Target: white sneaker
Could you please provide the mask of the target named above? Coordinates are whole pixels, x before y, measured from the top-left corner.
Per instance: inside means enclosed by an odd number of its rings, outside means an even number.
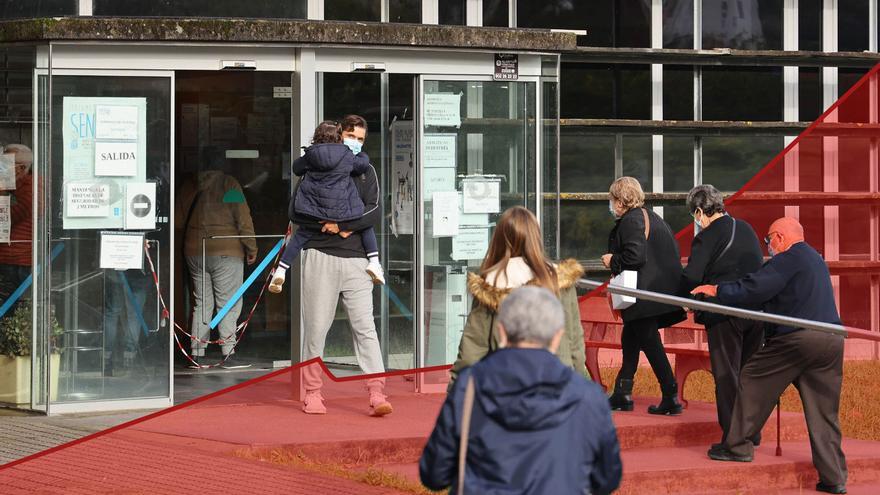
[[[268,287],[269,292],[274,293],[280,293],[286,278],[286,272],[287,271],[280,267],[275,270],[272,279]]]
[[[384,273],[380,263],[377,261],[370,261],[366,268],[367,273],[369,274],[374,284],[380,285],[384,285],[385,283]]]

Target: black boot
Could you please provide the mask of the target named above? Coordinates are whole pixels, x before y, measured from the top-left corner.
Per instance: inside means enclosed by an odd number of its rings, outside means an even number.
[[[617,379],[615,383],[615,388],[613,393],[609,399],[609,403],[612,410],[621,411],[632,411],[634,407],[632,397],[633,379]]]
[[[672,382],[672,383],[661,386],[662,392],[662,398],[661,403],[657,406],[648,406],[648,413],[659,415],[678,415],[682,413],[682,405],[678,402],[677,395],[677,382]]]

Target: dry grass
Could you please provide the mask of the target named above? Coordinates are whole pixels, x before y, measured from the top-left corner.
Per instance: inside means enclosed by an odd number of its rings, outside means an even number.
[[[373,486],[377,486],[392,489],[402,493],[421,495],[429,495],[438,493],[429,490],[420,484],[412,481],[400,474],[387,472],[372,466],[363,467],[355,465],[348,465],[340,463],[318,462],[310,459],[300,452],[295,452],[284,449],[242,449],[235,452],[234,455],[241,458],[270,462],[277,465],[294,467],[330,476],[351,480]]]
[[[840,407],[840,416],[841,426],[844,436],[858,439],[880,441],[880,384],[880,361],[847,361],[844,366],[844,376]],[[692,373],[686,382],[685,397],[690,400],[714,403],[714,381],[711,374],[704,371]],[[650,369],[642,366],[637,373],[634,388],[634,395],[660,397],[660,388]],[[791,385],[782,396],[781,402],[783,411],[803,412],[802,404],[795,388]],[[618,369],[607,368],[602,370],[602,378],[606,385],[612,384]]]

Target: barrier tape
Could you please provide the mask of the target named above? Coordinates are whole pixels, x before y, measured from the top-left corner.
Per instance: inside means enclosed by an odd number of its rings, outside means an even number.
[[[271,267],[258,295],[245,320],[236,326],[235,334],[236,342],[231,352],[227,356],[232,355],[237,346],[243,338],[248,325],[264,295],[272,277],[284,248],[290,237],[291,230],[289,226],[284,241],[271,264]],[[214,340],[201,339],[188,332],[177,322],[172,322],[174,330],[173,334],[177,346],[185,357],[189,360],[192,366],[199,368],[212,368],[221,366],[225,362],[226,356],[220,362],[213,364],[199,364],[193,360],[190,353],[184,348],[177,333],[179,331],[194,341],[205,344],[224,344],[225,340],[221,338]],[[145,255],[161,305],[163,320],[170,320],[170,314],[160,286],[158,275],[148,249],[148,245],[145,241],[144,246]],[[259,265],[254,272],[259,273]],[[265,261],[260,265],[264,268]]]

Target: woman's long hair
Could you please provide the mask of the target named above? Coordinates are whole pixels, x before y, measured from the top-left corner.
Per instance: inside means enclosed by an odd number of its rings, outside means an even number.
[[[522,206],[516,206],[505,211],[498,221],[491,240],[487,254],[481,266],[480,273],[484,278],[490,273],[497,270],[499,278],[503,273],[506,278],[506,270],[509,260],[514,257],[522,257],[534,274],[534,284],[547,289],[558,295],[559,293],[557,274],[555,268],[546,258],[543,248],[541,231],[536,218],[532,212]]]

